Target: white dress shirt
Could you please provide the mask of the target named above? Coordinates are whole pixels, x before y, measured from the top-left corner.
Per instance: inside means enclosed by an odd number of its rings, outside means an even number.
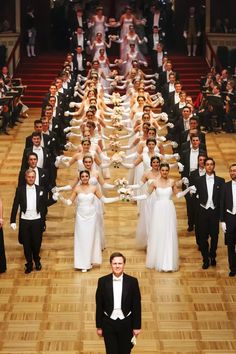
[[[77,34],[77,40],[78,46],[81,46],[83,50],[84,48],[84,38],[83,34],[79,34],[78,36]]]
[[[160,13],[155,13],[154,15],[153,22],[153,26],[155,26],[159,27],[159,23]]]
[[[188,131],[190,127],[189,124],[190,119],[183,119],[184,128],[185,132],[187,129]]]
[[[212,208],[210,209],[215,209],[215,207],[212,199],[213,195],[214,179],[214,174],[210,175],[206,175],[206,182],[207,186],[208,198],[205,208],[207,209]]]
[[[163,52],[157,52],[157,61],[158,67],[161,67],[162,66],[163,56]]]
[[[175,91],[174,98],[174,102],[175,104],[179,103],[180,100],[179,93],[176,93]]]
[[[35,220],[40,219],[41,216],[40,213],[37,213],[36,202],[36,190],[35,185],[32,186],[26,185],[26,194],[27,208],[25,213],[23,212],[22,211],[21,217],[22,219],[27,220]]]
[[[78,26],[81,27],[83,26],[83,23],[82,16],[77,16]]]
[[[170,83],[169,84],[169,93],[173,92],[174,90],[175,92],[175,88],[174,84]]]
[[[199,149],[195,149],[191,148],[190,153],[190,172],[191,172],[197,169],[198,167],[198,161]]]
[[[201,169],[203,168],[199,168],[199,176],[202,176],[206,174],[205,168]]]
[[[236,214],[236,181],[232,181],[232,188],[233,204],[233,208],[232,210],[233,214]]]
[[[39,147],[33,146],[33,152],[37,154],[38,158],[37,167],[43,168],[44,158],[43,150],[41,146]]]
[[[34,170],[36,174],[35,185],[39,185],[39,172],[37,167],[32,170]]]
[[[154,33],[153,36],[153,50],[156,50],[156,47],[159,42],[159,34],[158,33]]]
[[[122,295],[123,283],[123,273],[120,277],[116,277],[113,273],[113,292],[114,308],[112,313],[110,317],[111,319],[115,320],[119,318],[121,320],[125,318],[121,308]]]
[[[82,54],[77,54],[78,69],[80,71],[84,70],[83,69],[83,58]]]

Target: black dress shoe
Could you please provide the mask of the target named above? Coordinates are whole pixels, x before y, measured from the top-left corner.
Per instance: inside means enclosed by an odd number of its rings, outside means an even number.
[[[236,271],[230,271],[229,274],[230,277],[232,277],[236,275]]]
[[[27,274],[31,273],[33,269],[32,266],[28,265],[26,265],[25,272],[25,274]]]
[[[42,269],[42,265],[41,265],[40,261],[36,262],[35,263],[35,268],[38,272],[39,271]]]
[[[211,266],[216,266],[216,259],[215,258],[211,258]]]
[[[202,269],[208,269],[209,267],[209,261],[207,262],[203,262]]]
[[[190,232],[194,230],[194,227],[193,226],[189,226],[187,229],[188,232]]]

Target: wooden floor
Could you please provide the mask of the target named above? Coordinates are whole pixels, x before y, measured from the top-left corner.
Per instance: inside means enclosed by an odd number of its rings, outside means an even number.
[[[94,296],[98,277],[109,272],[108,258],[112,251],[121,250],[127,257],[126,272],[138,278],[141,286],[143,313],[143,329],[133,353],[140,354],[169,353],[201,353],[210,354],[236,353],[236,278],[229,278],[226,251],[221,234],[218,251],[217,266],[204,271],[201,268],[201,258],[195,244],[193,235],[186,233],[185,200],[175,201],[177,211],[180,254],[180,271],[175,273],[160,273],[145,268],[145,252],[135,248],[135,230],[137,222],[137,210],[134,204],[120,202],[105,207],[105,220],[107,247],[104,252],[102,266],[84,274],[73,269],[73,239],[74,207],[66,207],[59,203],[50,208],[47,223],[47,231],[44,235],[41,255],[43,267],[41,272],[33,272],[28,275],[24,275],[24,261],[22,249],[17,240],[17,233],[10,230],[8,221],[14,194],[24,143],[24,137],[32,132],[33,119],[39,117],[39,110],[32,110],[29,118],[11,132],[11,136],[0,136],[0,193],[3,200],[5,225],[4,229],[8,271],[0,277],[0,353],[39,354],[53,353],[68,354],[93,354],[104,353],[103,341],[96,336],[94,317],[95,305]],[[223,134],[217,135],[210,134],[206,137],[209,152],[216,160],[217,174],[228,179],[228,165],[236,160],[235,154],[236,136]],[[76,166],[68,170],[59,170],[58,185],[68,184],[75,174]],[[112,170],[111,182],[117,176],[127,176],[127,171],[122,168]]]

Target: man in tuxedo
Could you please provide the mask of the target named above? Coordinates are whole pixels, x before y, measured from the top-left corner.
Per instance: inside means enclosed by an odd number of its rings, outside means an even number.
[[[189,180],[190,173],[198,169],[198,158],[199,154],[204,154],[205,152],[206,151],[200,149],[200,140],[198,135],[192,135],[191,138],[191,147],[187,150],[183,151],[181,155],[181,162],[184,166],[184,169],[182,173],[182,177],[187,177]],[[186,201],[187,212],[188,222],[188,227],[187,231],[189,232],[193,231],[195,222],[194,217],[195,213],[194,212],[194,206],[192,202],[193,200],[189,192],[185,197]]]
[[[49,150],[46,148],[41,146],[41,134],[33,131],[32,136],[32,146],[24,149],[22,160],[21,169],[26,169],[27,167],[28,157],[29,153],[34,152],[36,153],[38,157],[38,161],[37,166],[41,168],[49,169],[50,165],[50,157]]]
[[[49,136],[44,135],[42,132],[42,121],[38,119],[34,121],[34,131],[41,134],[41,146],[49,149],[50,147],[50,140]],[[33,146],[32,138],[32,134],[28,136],[27,135],[25,142],[25,148],[28,148]]]
[[[179,77],[178,73],[173,71],[173,69],[171,61],[167,61],[166,66],[165,65],[166,69],[167,70],[160,72],[159,79],[159,83],[161,87],[162,88],[165,84],[169,82],[169,77],[170,73],[174,73],[177,81],[178,79],[179,81]],[[182,85],[181,88],[179,91],[180,92],[182,88]]]
[[[18,186],[19,186],[25,185],[26,182],[25,177],[25,173],[27,169],[29,169],[34,170],[36,174],[35,179],[35,185],[37,185],[42,186],[46,191],[49,186],[49,182],[48,171],[45,169],[38,167],[37,166],[38,160],[38,156],[36,153],[32,152],[30,154],[29,152],[27,163],[27,168],[20,171],[18,179]]]
[[[228,262],[230,271],[229,274],[230,277],[236,276],[236,253],[235,249],[236,243],[236,164],[232,164],[229,169],[231,180],[225,184],[222,190],[221,201],[221,213],[220,217],[222,229],[225,235],[225,244],[227,245],[228,255]]]
[[[197,116],[191,116],[189,120],[189,129],[187,130],[182,131],[180,141],[181,148],[182,150],[186,150],[189,146],[185,145],[183,145],[190,141],[190,137],[192,134],[196,134],[199,136],[201,143],[202,144],[206,145],[205,134],[199,130],[199,120]]]
[[[86,54],[84,53],[81,45],[78,45],[76,48],[73,61],[74,73],[77,76],[79,74],[83,76],[86,76],[86,65],[87,63]]]
[[[195,184],[196,188],[196,193],[198,197],[199,203],[199,212],[198,216],[199,234],[200,250],[203,258],[203,262],[202,269],[206,269],[210,266],[216,266],[216,254],[218,242],[219,227],[220,213],[220,202],[222,189],[224,185],[224,179],[215,175],[215,163],[214,159],[208,157],[205,161],[205,166],[206,174],[198,179]],[[211,240],[210,245],[208,241],[209,235]]]
[[[42,267],[40,260],[40,251],[42,239],[42,234],[45,227],[46,194],[43,188],[35,184],[36,172],[33,170],[28,169],[25,173],[26,184],[17,188],[16,191],[11,213],[10,222],[12,230],[16,230],[16,219],[18,208],[20,207],[19,236],[19,242],[23,245],[26,262],[25,269],[25,274],[30,273],[33,269],[33,261],[34,259],[36,271],[40,271]]]
[[[70,40],[70,49],[71,53],[73,53],[75,52],[77,47],[80,46],[81,46],[83,52],[85,49],[87,44],[87,40],[88,40],[85,36],[82,27],[78,27],[76,31],[77,32],[73,34]]]
[[[141,330],[141,296],[137,279],[124,273],[124,269],[126,258],[121,253],[117,252],[110,255],[110,262],[112,270],[111,274],[99,278],[96,294],[96,320],[97,334],[104,338],[106,349],[106,354],[129,354],[133,346],[131,339],[133,342],[133,336],[138,336]]]
[[[198,156],[198,168],[190,173],[189,180],[189,184],[190,186],[195,185],[199,177],[204,176],[206,172],[205,169],[205,161],[208,155],[201,153]],[[191,196],[190,194],[191,199],[190,204],[191,202],[191,209],[193,212],[193,217],[195,229],[195,233],[196,243],[200,251],[199,231],[198,219],[199,207],[199,202],[197,197],[196,199],[196,194],[192,194]]]

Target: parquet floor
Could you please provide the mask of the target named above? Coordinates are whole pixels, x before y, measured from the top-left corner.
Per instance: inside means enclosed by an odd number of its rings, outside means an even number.
[[[73,269],[73,235],[74,209],[58,203],[50,208],[47,224],[47,231],[44,235],[41,257],[42,256],[43,271],[25,275],[23,271],[24,265],[23,251],[17,241],[17,233],[10,230],[8,222],[13,199],[25,136],[31,133],[33,120],[39,116],[39,110],[31,110],[30,118],[12,131],[10,137],[0,136],[0,192],[3,200],[5,225],[4,230],[8,269],[6,273],[0,276],[0,354],[18,354],[104,354],[103,341],[96,336],[94,317],[95,304],[94,297],[98,277],[109,272],[108,258],[111,252],[117,250],[122,251],[127,257],[126,272],[137,277],[141,285],[143,313],[143,329],[133,353],[140,354],[172,353],[211,354],[236,353],[236,278],[229,278],[225,246],[221,235],[219,245],[217,266],[204,271],[201,268],[201,257],[195,246],[194,237],[186,232],[185,204],[184,200],[175,200],[177,212],[180,254],[180,272],[164,274],[145,269],[145,252],[135,248],[135,229],[137,221],[137,210],[134,204],[120,202],[105,207],[105,224],[107,247],[104,252],[102,266],[84,274]],[[216,160],[218,175],[228,178],[227,166],[235,160],[235,152],[236,136],[223,134],[217,135],[209,134],[207,138],[208,151]],[[59,170],[58,185],[67,184],[75,175],[76,165],[69,170]],[[112,180],[118,176],[127,176],[127,171],[121,168],[112,170]],[[106,195],[114,195],[113,191]]]

